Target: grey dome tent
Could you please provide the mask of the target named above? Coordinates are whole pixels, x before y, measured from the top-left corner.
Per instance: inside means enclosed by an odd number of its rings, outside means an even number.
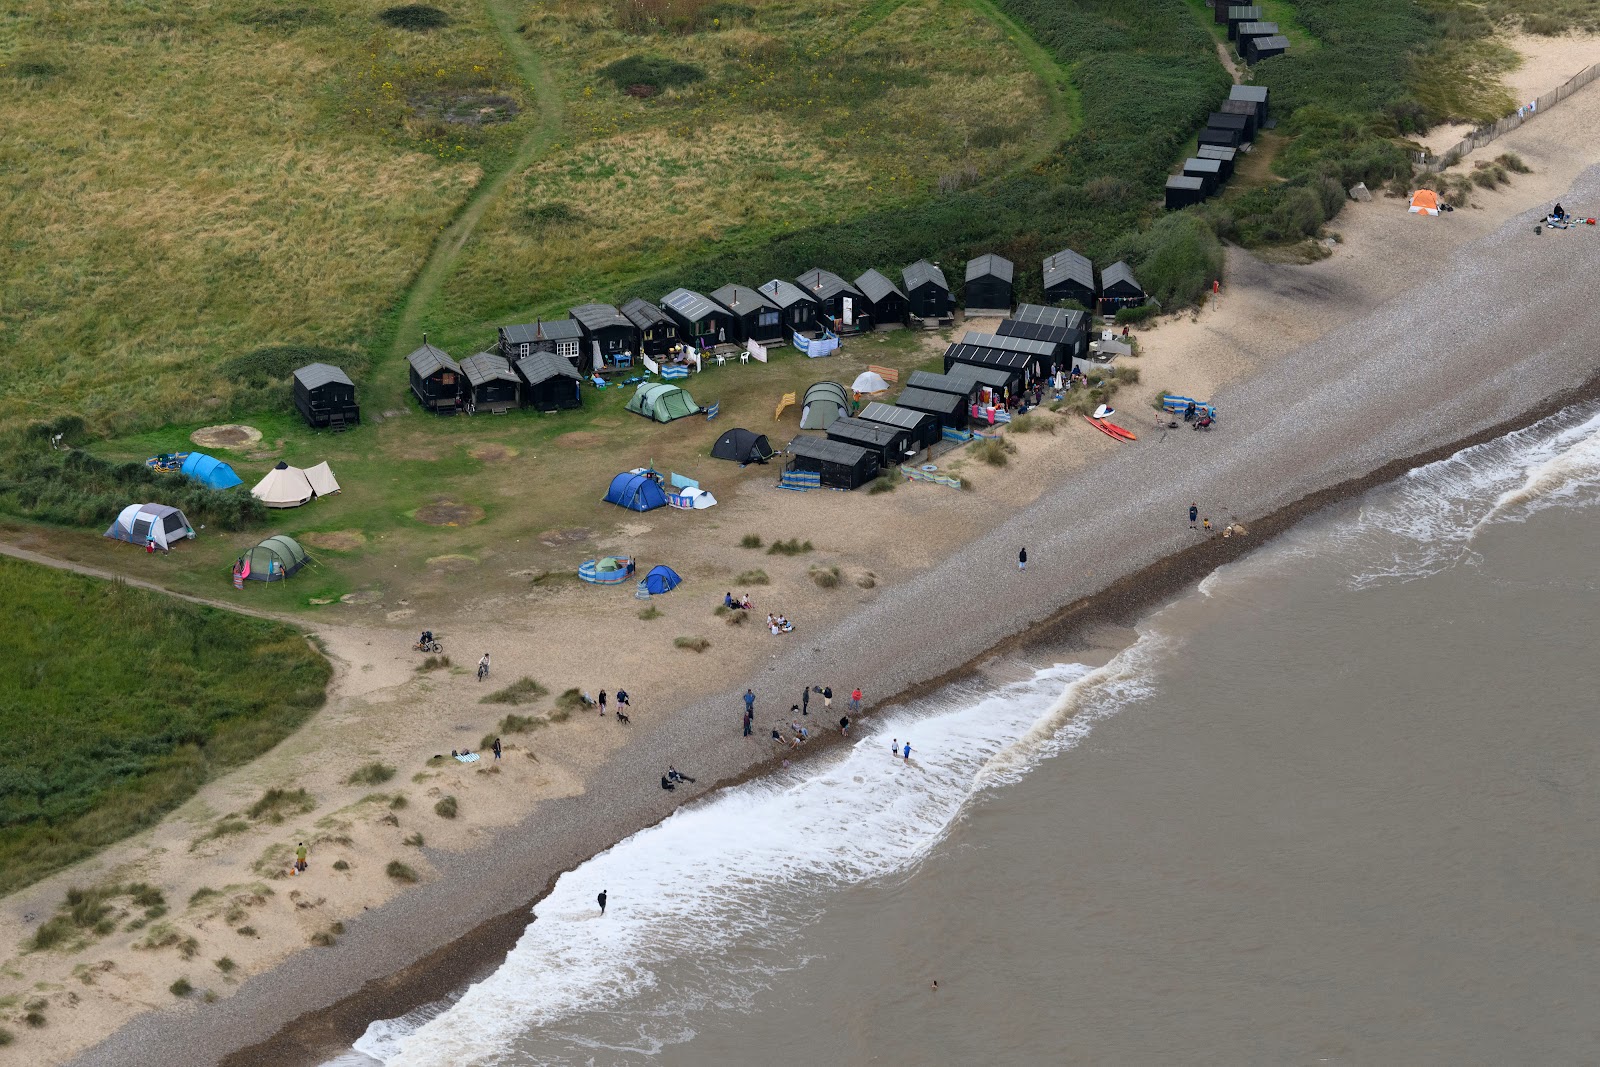
[[[772,457],[773,452],[767,437],[743,428],[734,428],[727,431],[716,441],[711,450],[712,457],[741,464],[764,463]]]
[[[680,387],[664,383],[645,383],[640,385],[626,406],[627,410],[662,423],[695,414],[701,410],[690,395]]]
[[[800,424],[802,428],[826,430],[835,421],[850,414],[849,396],[843,385],[833,381],[822,381],[814,384],[808,388],[804,396]]]
[[[163,549],[169,549],[176,541],[194,537],[193,528],[183,513],[175,507],[153,503],[128,505],[121,510],[116,520],[105,532],[103,536],[142,546],[151,541]]]
[[[300,544],[294,539],[286,535],[273,535],[243,553],[236,562],[235,571],[242,579],[268,582],[285,580],[296,573],[311,560]]]

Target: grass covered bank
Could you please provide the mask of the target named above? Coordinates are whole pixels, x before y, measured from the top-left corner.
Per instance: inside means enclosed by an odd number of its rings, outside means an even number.
[[[8,740],[0,752],[0,893],[11,892],[159,820],[216,774],[256,757],[286,736],[322,703],[331,667],[292,627],[191,604],[148,591],[0,558],[0,597],[12,619],[11,646],[0,662],[0,731]]]

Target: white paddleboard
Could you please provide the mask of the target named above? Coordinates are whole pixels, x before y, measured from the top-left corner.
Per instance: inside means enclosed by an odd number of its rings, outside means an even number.
[[[1114,413],[1116,409],[1104,404],[1100,404],[1092,416],[1096,419],[1103,419]]]

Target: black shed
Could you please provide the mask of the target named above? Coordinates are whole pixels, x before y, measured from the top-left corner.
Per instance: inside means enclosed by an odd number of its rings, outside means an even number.
[[[996,331],[998,335],[1005,337],[1021,337],[1061,344],[1065,355],[1083,356],[1087,354],[1088,335],[1088,312],[1025,303],[1018,305],[1011,317],[1002,321]]]
[[[1192,157],[1183,162],[1182,175],[1203,179],[1205,195],[1210,195],[1218,191],[1223,183],[1222,161],[1197,157]]]
[[[858,417],[837,419],[826,430],[828,439],[866,448],[876,453],[881,468],[888,469],[896,466],[919,448],[910,431],[904,428]]]
[[[781,321],[785,329],[802,333],[819,332],[820,305],[811,295],[792,283],[779,279],[773,279],[758,287],[760,292],[779,308]]]
[[[516,370],[524,384],[523,391],[524,406],[545,412],[582,407],[581,387],[582,377],[569,361],[550,352],[536,352],[517,361]]]
[[[1242,50],[1246,41],[1251,38],[1273,36],[1280,35],[1277,22],[1252,21],[1238,24],[1237,30],[1238,47]]]
[[[355,385],[342,369],[323,363],[313,363],[293,371],[293,391],[296,407],[312,428],[328,427],[338,430],[360,422],[359,411],[355,396]]]
[[[504,357],[513,361],[542,348],[539,339],[539,322],[504,326],[497,328],[497,348]]]
[[[727,284],[710,294],[711,298],[730,312],[740,341],[751,340],[764,345],[786,343],[788,336],[784,329],[779,307],[756,289],[736,284]]]
[[[903,269],[902,280],[910,308],[910,313],[920,319],[948,319],[952,315],[954,303],[946,278],[940,267],[925,260],[920,260]]]
[[[896,406],[935,415],[942,428],[961,430],[969,424],[968,401],[964,395],[947,392],[941,392],[912,387],[905,388],[895,402]]]
[[[814,267],[796,279],[796,285],[817,301],[820,316],[835,333],[870,330],[872,326],[869,315],[862,321],[868,310],[866,298],[862,292],[838,275]]]
[[[730,332],[732,314],[716,302],[697,292],[683,288],[676,288],[661,298],[661,306],[679,326],[679,337],[692,341],[698,348],[707,349],[737,339],[736,327]]]
[[[1207,129],[1215,129],[1232,130],[1237,131],[1242,144],[1252,142],[1254,122],[1251,116],[1244,114],[1232,114],[1224,112],[1211,112],[1207,120]]]
[[[964,403],[968,405],[976,402],[982,383],[972,377],[959,376],[954,373],[945,373],[925,371],[914,371],[907,377],[906,388],[932,392],[953,394],[962,397]],[[1011,381],[1013,376],[1006,374],[1002,386]]]
[[[930,413],[875,401],[862,408],[857,418],[896,427],[909,433],[912,445],[919,448],[930,447],[941,439],[942,434],[938,418]]]
[[[410,386],[424,409],[441,414],[453,414],[458,411],[462,400],[461,368],[447,353],[425,342],[422,346],[408,355]]]
[[[569,313],[582,332],[587,354],[595,370],[600,370],[621,355],[635,353],[638,349],[638,329],[615,306],[601,303],[591,303],[572,308]]]
[[[789,447],[790,458],[787,469],[819,473],[822,486],[843,489],[854,489],[876,478],[881,466],[877,453],[865,448],[825,438],[801,436],[794,438]]]
[[[1256,108],[1256,116],[1258,128],[1264,127],[1268,119],[1268,104],[1269,90],[1266,86],[1246,85],[1234,85],[1230,91],[1229,100],[1237,101],[1242,100],[1254,104]]]
[[[1008,399],[1013,392],[1020,388],[1020,374],[1014,370],[1004,367],[964,363],[956,363],[944,376],[959,388],[965,388],[969,397],[969,404],[983,401],[982,393],[985,388],[997,393],[1002,401]]]
[[[1275,36],[1251,38],[1245,42],[1244,57],[1247,63],[1252,64],[1284,54],[1290,45],[1287,36]]]
[[[1184,174],[1170,177],[1166,180],[1164,196],[1164,208],[1169,211],[1177,210],[1202,203],[1208,195],[1207,182],[1198,176]]]
[[[1230,40],[1238,40],[1238,28],[1241,24],[1259,21],[1264,18],[1264,13],[1259,6],[1234,5],[1227,8],[1227,14],[1228,36]]]
[[[581,372],[590,369],[590,361],[583,351],[584,334],[579,323],[570,319],[545,320],[538,322],[538,339],[534,349],[548,351],[568,360]]]
[[[1242,143],[1241,131],[1237,129],[1231,129],[1207,127],[1198,134],[1198,143],[1201,147],[1211,145],[1232,148],[1238,148]]]
[[[994,310],[1006,314],[1010,312],[1014,297],[1014,263],[993,253],[980,256],[968,262],[965,275],[964,303],[970,315],[974,310]]]
[[[1102,313],[1112,313],[1123,308],[1142,306],[1147,300],[1146,294],[1136,279],[1126,261],[1119,261],[1104,269],[1101,274],[1102,304]]]
[[[1096,296],[1094,269],[1091,260],[1069,249],[1065,249],[1046,258],[1042,265],[1044,293],[1045,299],[1052,302],[1073,301],[1086,310],[1094,307]]]
[[[660,308],[640,298],[633,298],[622,305],[620,312],[638,329],[641,354],[660,357],[680,342],[677,323]]]
[[[504,357],[497,353],[484,351],[463,359],[459,365],[466,382],[463,392],[463,405],[470,414],[483,409],[500,414],[520,405],[521,380]]]
[[[1218,112],[1226,114],[1240,116],[1246,119],[1245,132],[1247,139],[1253,140],[1260,128],[1256,118],[1256,107],[1250,101],[1231,100],[1222,101],[1218,108]]]
[[[874,269],[869,269],[855,280],[855,286],[865,297],[873,325],[904,324],[911,312],[907,295],[883,274]]]
[[[1222,164],[1221,173],[1222,179],[1225,183],[1232,174],[1238,150],[1234,148],[1212,145],[1200,145],[1197,149],[1195,158],[1215,160]]]
[[[943,358],[947,373],[956,362],[1020,370],[1025,385],[1054,373],[1066,354],[1064,344],[1022,337],[968,332],[960,341],[949,346]]]

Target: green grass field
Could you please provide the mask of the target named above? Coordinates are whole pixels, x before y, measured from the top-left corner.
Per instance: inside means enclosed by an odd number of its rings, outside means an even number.
[[[0,662],[0,728],[7,740],[0,752],[0,894],[30,883],[154,822],[193,794],[211,776],[252,759],[281,740],[323,702],[330,666],[289,626],[181,602],[163,595],[0,558],[0,597],[13,623],[6,656]]]

